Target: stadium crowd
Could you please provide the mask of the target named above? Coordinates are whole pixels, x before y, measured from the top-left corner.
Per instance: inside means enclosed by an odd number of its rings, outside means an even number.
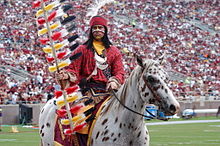
[[[144,54],[144,58],[156,58],[160,55],[166,52],[166,67],[168,71],[176,72],[186,77],[181,80],[171,80],[170,86],[173,90],[175,95],[184,99],[189,97],[210,95],[219,96],[220,86],[220,78],[219,74],[220,70],[220,27],[219,10],[220,2],[217,0],[119,0],[105,6],[99,12],[100,15],[104,16],[110,20],[110,38],[115,45],[123,52],[123,61],[128,76],[136,64],[131,52],[139,54]],[[43,46],[39,44],[37,33],[37,27],[35,17],[36,10],[31,7],[32,1],[20,0],[16,1],[8,0],[4,0],[0,2],[0,61],[1,65],[8,65],[27,72],[36,78],[28,78],[22,82],[11,77],[10,70],[6,73],[0,72],[0,104],[13,104],[21,102],[26,103],[36,103],[45,102],[45,99],[50,98],[53,91],[60,88],[55,81],[53,73],[49,73],[48,68],[48,64],[45,58],[46,54],[42,50]],[[75,7],[67,13],[77,16],[74,22],[77,26],[73,33],[77,33],[80,37],[77,41],[80,43],[85,42],[88,29],[87,25],[89,18],[85,17],[89,7],[91,6],[92,0],[85,1],[81,0],[68,2]],[[200,23],[195,25],[196,21]]]

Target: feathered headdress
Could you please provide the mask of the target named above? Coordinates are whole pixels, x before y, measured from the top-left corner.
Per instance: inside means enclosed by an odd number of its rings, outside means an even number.
[[[105,5],[109,3],[111,3],[115,1],[116,0],[95,0],[94,3],[93,5],[92,3],[92,6],[88,8],[88,10],[86,16],[91,18],[92,17],[97,15],[99,10],[100,9]]]

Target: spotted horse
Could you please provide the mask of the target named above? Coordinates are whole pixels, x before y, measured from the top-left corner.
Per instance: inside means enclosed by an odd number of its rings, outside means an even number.
[[[145,104],[154,104],[158,106],[160,110],[164,112],[166,116],[167,115],[173,115],[177,113],[180,107],[172,92],[169,88],[167,84],[168,80],[168,76],[161,66],[162,61],[149,60],[151,59],[145,60],[145,61],[138,57],[138,65],[132,72],[129,77],[115,95],[120,101],[120,102],[113,96],[102,106],[99,112],[100,114],[92,125],[94,129],[90,131],[88,145],[95,146],[149,146],[149,134],[144,121],[143,117],[125,108],[125,106],[134,111],[138,113],[143,113],[145,109]]]
[[[145,109],[145,104],[154,104],[158,106],[160,110],[166,114],[164,115],[173,115],[177,113],[179,109],[179,104],[176,100],[172,92],[167,85],[168,81],[168,77],[166,73],[163,69],[161,63],[163,61],[147,60],[143,60],[138,57],[137,61],[138,65],[132,72],[126,81],[115,94],[104,103],[101,107],[97,113],[98,114],[96,118],[92,124],[87,145],[90,146],[149,146],[149,134],[146,126],[145,125],[144,118],[136,113],[143,113]],[[54,145],[54,138],[53,140],[55,121],[55,112],[57,107],[55,103],[55,99],[50,99],[42,109],[39,120],[40,134],[43,145]]]

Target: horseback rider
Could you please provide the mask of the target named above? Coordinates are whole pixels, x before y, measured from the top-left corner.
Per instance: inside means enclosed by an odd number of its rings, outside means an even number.
[[[90,21],[90,31],[88,40],[84,44],[79,46],[73,53],[72,55],[82,52],[82,56],[76,60],[71,63],[68,67],[56,73],[56,78],[58,82],[63,84],[65,88],[77,84],[80,86],[83,95],[87,96],[93,99],[94,104],[96,108],[93,114],[95,114],[103,101],[110,95],[109,90],[115,89],[117,90],[124,82],[124,77],[125,73],[122,61],[122,56],[118,48],[112,45],[107,35],[108,31],[107,24],[107,20],[100,16],[94,16]],[[60,128],[59,120],[58,119],[55,128],[55,138],[54,136],[55,143],[62,145],[75,145],[86,146],[88,135],[89,126],[87,126],[87,129],[78,132],[70,137],[66,137],[62,133],[62,128]]]

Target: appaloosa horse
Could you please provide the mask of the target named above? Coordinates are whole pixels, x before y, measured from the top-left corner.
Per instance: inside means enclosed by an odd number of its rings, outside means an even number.
[[[108,101],[103,106],[91,132],[89,144],[92,146],[149,146],[149,134],[144,121],[143,117],[131,111],[124,107],[124,106],[128,107],[134,111],[139,113],[143,113],[145,109],[145,105],[150,103],[158,106],[160,110],[164,112],[167,115],[173,115],[180,109],[179,104],[174,97],[172,92],[167,85],[168,80],[167,75],[158,62],[151,60],[146,60],[144,63],[140,58],[138,61],[139,66],[134,69],[130,76],[116,94],[122,104],[119,103],[114,96]]]
[[[111,97],[107,102],[105,102],[98,112],[99,114],[93,123],[89,136],[88,145],[95,146],[149,146],[149,134],[144,121],[143,117],[133,112],[134,111],[138,113],[143,113],[145,109],[145,104],[154,104],[158,106],[160,110],[164,112],[167,115],[172,115],[176,114],[179,109],[179,104],[174,97],[172,92],[167,85],[168,80],[166,72],[163,69],[159,62],[152,60],[147,60],[143,62],[139,57],[138,62],[138,66],[134,69],[129,77],[126,81],[121,87],[116,94]],[[42,142],[44,145],[53,144],[53,131],[55,110],[56,107],[53,103],[53,101],[49,101],[45,106],[40,116],[40,131]],[[120,102],[115,98],[117,97],[120,101]],[[54,109],[47,109],[52,108]]]

